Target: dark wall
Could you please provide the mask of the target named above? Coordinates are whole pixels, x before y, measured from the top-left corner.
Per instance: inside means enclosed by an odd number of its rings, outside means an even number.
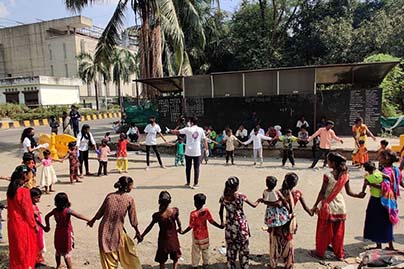
[[[250,131],[253,127],[251,114],[255,111],[264,129],[271,125],[281,125],[283,130],[290,128],[295,131],[295,126],[298,119],[303,114],[310,125],[309,132],[313,132],[314,116],[316,112],[316,123],[323,116],[334,121],[337,135],[351,135],[351,128],[354,119],[358,116],[362,116],[373,132],[378,133],[380,129],[381,89],[373,90],[351,90],[322,91],[315,95],[310,94],[304,95],[285,95],[250,97],[197,98],[187,98],[183,100],[180,98],[163,98],[159,100],[160,118],[160,124],[164,126],[175,127],[177,116],[181,115],[180,110],[187,116],[197,116],[199,120],[199,126],[211,125],[217,130],[229,127],[236,130],[240,124],[244,124]]]

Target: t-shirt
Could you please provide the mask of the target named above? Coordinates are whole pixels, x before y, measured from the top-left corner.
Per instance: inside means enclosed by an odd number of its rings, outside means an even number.
[[[31,147],[31,141],[27,136],[23,141],[23,151],[24,153],[29,152],[28,147]]]
[[[99,159],[100,161],[104,161],[104,162],[108,161],[108,154],[110,154],[110,152],[111,152],[109,147],[107,146],[103,147],[102,145],[99,149]]]
[[[295,142],[297,141],[297,137],[293,136],[292,136],[282,135],[284,136],[280,136],[279,139],[282,142],[284,150],[285,149],[292,149],[293,147],[293,142]]]
[[[157,145],[157,134],[161,132],[161,129],[159,125],[157,124],[153,125],[149,124],[145,127],[144,131],[147,135],[146,136],[145,144],[150,146],[151,145]]]
[[[179,155],[184,155],[184,148],[185,144],[183,143],[181,143],[177,142],[176,145],[176,154]]]
[[[137,127],[136,126],[134,127],[130,127],[126,134],[129,136],[131,134],[138,134],[138,132],[139,132]]]
[[[201,146],[202,139],[206,139],[205,133],[204,133],[203,129],[195,125],[193,126],[184,128],[179,130],[180,135],[181,134],[186,134],[186,138],[185,155],[192,157],[196,157],[201,156]]]
[[[234,143],[238,139],[233,135],[232,134],[229,138],[228,136],[224,139],[226,139],[226,151],[234,151],[235,148]]]
[[[307,121],[305,119],[304,121],[298,120],[296,126],[297,128],[301,128],[304,124],[306,127],[309,127],[309,125]]]
[[[81,133],[79,133],[77,137],[77,142],[79,146],[78,147],[79,151],[88,151],[89,149],[89,143],[90,141],[84,137],[83,138]],[[90,132],[89,135],[92,145],[95,145],[96,143],[94,139],[92,134]]]
[[[209,237],[207,222],[213,223],[213,218],[208,208],[203,208],[199,210],[195,210],[190,213],[190,217],[189,226],[193,229],[193,233],[194,239],[198,240],[202,240],[210,238]]]
[[[381,184],[383,180],[383,173],[378,170],[377,170],[373,172],[373,174],[368,175],[365,177],[368,182],[374,184]],[[370,192],[371,196],[378,198],[381,197],[381,189],[373,187],[370,187]]]
[[[266,140],[269,141],[273,139],[264,135],[258,134],[256,136],[254,132],[247,141],[243,143],[243,144],[247,145],[252,142],[253,142],[253,149],[261,149],[262,147],[262,140]]]

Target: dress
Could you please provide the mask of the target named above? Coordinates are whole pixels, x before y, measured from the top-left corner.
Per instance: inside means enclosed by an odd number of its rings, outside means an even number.
[[[352,156],[352,163],[354,164],[358,164],[362,165],[366,162],[370,160],[369,159],[367,148],[363,145],[361,145],[355,152]]]
[[[78,174],[79,162],[77,149],[73,149],[75,150],[69,150],[69,162],[70,176],[71,180],[78,180]]]
[[[267,207],[265,213],[265,217],[264,221],[265,225],[269,228],[273,227],[277,227],[281,226],[285,224],[289,221],[289,213],[286,207],[268,206]],[[277,202],[279,199],[277,191],[273,190],[273,191],[264,190],[263,196],[263,200],[267,202]]]
[[[12,199],[7,196],[8,213],[7,224],[8,230],[9,252],[9,268],[16,269],[23,269],[34,268],[37,254],[37,243],[35,229],[36,225],[34,215],[31,198],[30,197],[30,192],[27,188],[21,187],[17,189],[15,196]]]
[[[45,250],[44,232],[41,226],[37,225],[38,232],[36,233],[37,243],[37,249],[36,264],[39,264],[44,262],[45,261],[43,255],[42,255]],[[36,221],[38,223],[42,224],[42,219],[40,211],[37,205],[33,205],[33,209]]]
[[[318,219],[316,233],[316,254],[320,257],[324,257],[327,247],[331,244],[336,257],[341,259],[344,258],[344,253],[343,246],[345,229],[346,211],[345,201],[341,192],[347,182],[348,182],[349,178],[348,174],[344,174],[337,179],[334,176],[330,171],[324,175],[323,181],[327,183],[327,189],[326,187],[325,197],[321,202],[318,215]]]
[[[244,201],[248,198],[243,194],[239,193],[235,193],[234,201],[225,200],[224,195],[220,199],[220,204],[224,206],[226,210],[225,238],[227,246],[227,267],[230,269],[236,269],[236,259],[239,251],[240,267],[243,269],[249,269],[249,242],[250,232],[246,216],[243,211],[243,207]]]
[[[136,226],[138,222],[137,221],[135,202],[132,196],[127,193],[121,193],[115,192],[107,195],[100,209],[96,215],[96,219],[102,218],[98,231],[98,241],[101,259],[101,264],[103,269],[117,268],[119,260],[123,268],[140,269],[141,267],[140,261],[137,254],[136,247],[131,238],[126,233],[124,229],[124,221],[126,214],[128,214],[131,225]]]
[[[271,268],[276,268],[279,259],[283,259],[286,269],[294,268],[294,257],[293,240],[293,236],[295,229],[291,228],[291,222],[287,222],[287,223],[279,227],[272,228],[269,232],[269,264]],[[288,202],[293,212],[296,205],[299,201],[302,196],[301,191],[297,190],[293,190],[285,198]]]
[[[373,187],[371,187],[370,192],[371,195],[367,206],[366,213],[364,228],[364,239],[368,239],[376,243],[386,243],[390,242],[394,240],[393,233],[393,224],[390,222],[388,210],[382,205],[380,197],[381,197],[381,190]],[[383,180],[383,176],[380,171],[376,170],[372,174],[365,177],[369,183],[377,184],[381,184]]]
[[[171,216],[165,218],[158,212],[154,213],[152,218],[154,222],[159,224],[160,229],[158,239],[158,247],[157,252],[155,257],[155,261],[159,263],[165,263],[169,256],[173,261],[177,261],[181,256],[180,244],[179,243],[177,229],[176,221],[179,216],[179,211],[177,207],[173,207]]]
[[[116,164],[118,172],[125,171],[129,170],[128,169],[127,147],[128,142],[129,143],[127,139],[122,139],[124,140],[119,139],[121,140],[118,140],[117,153],[117,160]]]
[[[56,223],[56,227],[54,237],[54,244],[56,251],[56,255],[66,257],[70,255],[70,253],[74,247],[73,228],[71,222],[71,208],[65,208],[61,210],[54,209],[53,212]]]
[[[44,187],[48,187],[53,184],[57,182],[57,179],[55,171],[53,167],[53,162],[52,158],[47,158],[49,159],[42,159],[42,164],[43,168],[42,169],[41,186]]]

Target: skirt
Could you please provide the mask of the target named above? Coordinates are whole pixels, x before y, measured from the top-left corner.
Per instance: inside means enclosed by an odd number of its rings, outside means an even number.
[[[41,185],[43,187],[48,187],[51,185],[56,183],[57,181],[57,179],[55,171],[53,167],[54,166],[44,166],[42,170]]]
[[[394,240],[393,231],[393,225],[390,221],[388,212],[386,208],[382,206],[380,199],[375,197],[371,196],[366,211],[366,215],[364,229],[364,239],[368,239],[376,243],[386,243],[390,242]]]

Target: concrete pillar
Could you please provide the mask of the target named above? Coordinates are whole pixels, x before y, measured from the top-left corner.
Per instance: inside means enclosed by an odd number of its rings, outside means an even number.
[[[25,104],[25,97],[22,91],[19,91],[19,96],[18,94],[19,98],[19,104]]]

